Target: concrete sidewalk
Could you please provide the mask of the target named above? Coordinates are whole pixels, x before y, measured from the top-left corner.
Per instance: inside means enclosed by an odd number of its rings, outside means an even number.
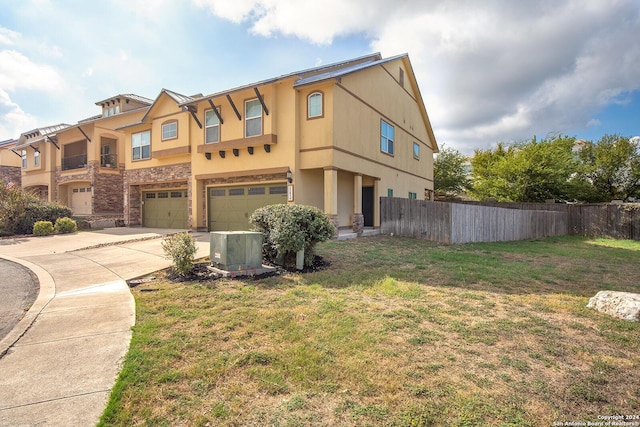
[[[0,426],[94,426],[102,413],[128,348],[135,319],[135,303],[125,281],[171,266],[171,262],[165,258],[161,246],[161,237],[181,230],[134,228],[114,228],[105,230],[44,237],[32,237],[0,240],[0,257],[26,266],[36,274],[40,283],[40,293],[32,307],[18,324],[0,343]],[[209,256],[209,233],[194,233],[198,246],[197,257]],[[0,280],[11,280],[6,276]]]

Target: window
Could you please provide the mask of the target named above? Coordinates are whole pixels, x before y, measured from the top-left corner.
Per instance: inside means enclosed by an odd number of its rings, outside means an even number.
[[[26,150],[22,150],[21,152],[22,164],[22,168],[26,168],[27,166],[27,152]]]
[[[218,117],[215,113],[213,109],[205,110],[205,144],[220,142],[220,122]]]
[[[120,112],[120,107],[118,104],[115,108],[115,114],[119,114]]]
[[[383,120],[381,120],[381,151],[388,154],[393,155],[394,153],[394,127],[389,124]]]
[[[258,99],[247,101],[245,103],[245,137],[249,137],[258,136],[262,135],[262,107]]]
[[[323,116],[323,97],[322,93],[318,92],[314,92],[308,96],[308,118],[315,118]]]
[[[173,139],[177,138],[178,125],[177,121],[173,121],[173,122],[166,123],[162,125],[162,140],[166,140]]]
[[[144,131],[142,132],[132,134],[132,160],[150,159],[150,131]]]
[[[34,166],[36,166],[36,167],[40,165],[40,153],[39,151],[35,151],[34,154]]]
[[[109,112],[109,116],[113,116],[115,114],[114,111],[114,107],[110,107]]]
[[[418,143],[414,141],[413,146],[413,158],[417,160],[421,159],[420,158],[420,147]]]
[[[413,192],[409,192],[408,194],[408,198],[412,200],[416,200],[417,198],[417,193]]]
[[[393,198],[393,189],[389,188],[387,191],[387,197],[392,198]]]

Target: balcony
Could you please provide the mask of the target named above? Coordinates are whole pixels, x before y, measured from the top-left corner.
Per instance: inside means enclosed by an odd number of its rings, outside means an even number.
[[[62,160],[62,170],[64,171],[69,170],[86,168],[87,164],[87,157],[86,152],[85,154],[63,157]]]
[[[100,157],[100,167],[110,169],[108,168],[115,169],[118,167],[118,162],[117,155],[115,154],[102,154]]]

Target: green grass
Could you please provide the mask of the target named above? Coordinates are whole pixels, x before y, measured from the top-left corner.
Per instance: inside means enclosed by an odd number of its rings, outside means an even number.
[[[621,321],[586,308],[587,300],[602,288],[639,292],[640,265],[635,242],[589,240],[575,237],[522,242],[446,246],[399,237],[374,237],[319,245],[318,251],[331,265],[315,273],[282,275],[259,280],[223,280],[200,283],[172,283],[163,278],[132,289],[137,305],[137,320],[130,349],[100,425],[291,426],[397,426],[550,425],[555,421],[597,421],[597,415],[640,413],[640,324]]]

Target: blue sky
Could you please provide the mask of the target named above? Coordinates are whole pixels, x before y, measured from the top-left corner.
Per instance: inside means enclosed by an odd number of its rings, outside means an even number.
[[[0,140],[15,138],[23,131],[63,122],[72,123],[100,112],[95,102],[120,93],[133,93],[154,99],[163,87],[188,95],[215,92],[299,70],[377,52],[386,57],[408,52],[439,144],[471,154],[474,149],[558,133],[596,141],[605,133],[640,136],[640,3],[636,0],[546,0],[519,2],[508,0],[323,0],[181,0],[107,0],[98,3],[79,0],[0,0]]]

